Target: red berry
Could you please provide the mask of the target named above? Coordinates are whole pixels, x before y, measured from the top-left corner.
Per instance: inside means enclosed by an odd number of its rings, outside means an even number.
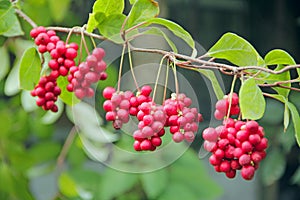
[[[255,169],[253,166],[247,165],[249,166],[243,166],[241,170],[241,176],[246,180],[250,180],[254,177]]]

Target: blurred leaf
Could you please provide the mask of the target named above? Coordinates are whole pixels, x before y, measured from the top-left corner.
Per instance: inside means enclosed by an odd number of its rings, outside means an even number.
[[[202,198],[198,196],[191,189],[188,185],[183,184],[179,182],[170,182],[168,186],[165,191],[162,195],[158,197],[158,200],[166,200],[183,199],[194,200],[203,199],[207,200],[207,198]],[[201,189],[202,191],[202,188]]]
[[[35,98],[31,96],[30,91],[24,90],[21,93],[21,102],[23,109],[27,112],[31,112],[37,109],[39,107],[36,105]]]
[[[64,110],[64,103],[63,105],[62,101],[58,100],[56,103],[56,104],[58,107],[58,112],[55,113],[51,111],[47,111],[45,115],[41,118],[41,122],[44,124],[52,124],[56,122],[61,116]]]
[[[16,61],[15,59],[13,67],[11,70],[6,80],[4,90],[5,95],[10,96],[16,95],[20,90],[19,69],[20,71],[20,59],[19,61],[16,57]]]
[[[280,49],[275,49],[269,52],[268,52],[264,59],[267,66],[268,65],[281,65],[279,64],[286,65],[295,65],[296,63],[291,55],[285,51]]]
[[[240,94],[240,106],[243,119],[247,119],[256,120],[261,118],[264,114],[266,106],[266,103],[263,95],[261,89],[257,86],[255,80],[252,78],[247,79],[242,85],[240,89],[239,96]]]
[[[38,81],[40,77],[41,65],[41,60],[39,54],[36,49],[37,48],[31,47],[25,51],[21,59],[19,75],[20,79],[20,86],[21,88],[27,90],[33,90]]]
[[[111,40],[116,43],[122,43],[123,41],[122,37],[121,39],[120,31],[123,23],[126,17],[124,14],[114,14],[107,16],[103,21],[103,22],[98,25],[99,32],[105,37]]]
[[[279,137],[278,141],[279,141],[283,148],[284,152],[285,153],[289,153],[294,145],[295,145],[296,140],[295,139],[294,132],[294,128],[292,123],[288,128],[284,134],[280,134]]]
[[[259,63],[262,59],[257,52],[253,46],[247,41],[243,38],[233,33],[226,33],[209,49],[208,54],[212,57],[221,59],[225,59],[234,64],[238,66],[258,66]]]
[[[40,177],[50,173],[54,170],[56,166],[56,162],[46,162],[48,163],[39,164],[32,167],[28,170],[27,170],[26,175],[26,177],[27,175],[29,179],[32,179]]]
[[[52,16],[48,3],[48,0],[28,0],[22,2],[22,10],[37,24],[43,26],[47,26],[53,23],[53,21],[52,23],[53,18],[48,16]]]
[[[157,27],[150,27],[150,28],[140,34],[151,35],[155,35],[162,36],[166,41],[170,47],[173,52],[178,53],[178,51],[175,44],[173,42],[166,33],[159,28]]]
[[[143,188],[149,200],[150,199],[157,199],[157,198],[166,188],[169,182],[168,171],[166,168],[163,168],[163,169],[156,171],[148,173],[141,174],[141,179],[143,186]]]
[[[59,95],[59,99],[61,99],[66,104],[71,106],[76,104],[80,102],[80,101],[74,94],[74,92],[69,92],[66,88],[69,83],[67,79],[65,77],[61,76],[59,78],[58,76],[57,83],[58,86],[61,90],[61,94]]]
[[[5,46],[1,46],[3,47],[0,47],[0,56],[1,64],[0,77],[0,81],[7,75],[10,69],[10,61],[9,54],[6,47]]]
[[[189,32],[188,32],[182,27],[174,22],[171,21],[166,19],[160,18],[152,18],[147,21],[147,24],[155,24],[160,25],[165,27],[169,30],[175,35],[184,41],[193,49],[192,56],[193,57],[195,57],[197,53],[197,52],[195,48],[195,43],[192,37]]]
[[[75,140],[75,142],[73,142],[69,150],[67,157],[68,163],[71,163],[69,164],[73,166],[72,167],[76,166],[80,166],[87,158],[85,153],[84,152],[82,148],[82,144],[79,136]]]
[[[24,34],[23,33],[23,31],[21,29],[20,24],[16,15],[15,14],[14,8],[9,0],[0,0],[0,35],[5,35],[3,36],[10,37],[20,35]]]
[[[200,69],[195,69],[207,78],[211,83],[214,90],[216,96],[218,100],[222,99],[224,97],[224,93],[221,87],[217,78],[216,77],[214,72],[210,70]]]
[[[8,165],[4,164],[5,163],[0,163],[0,193],[13,193],[14,191],[15,185],[13,179],[12,172]]]
[[[56,159],[61,149],[61,145],[59,143],[52,141],[43,141],[45,142],[40,142],[31,147],[28,152],[29,156],[30,156],[34,159],[36,163],[40,164],[40,163],[51,160]]]
[[[89,18],[87,24],[87,30],[88,32],[92,32],[104,19],[107,16],[115,14],[122,14],[125,5],[124,4],[124,0],[98,0],[94,3],[93,8],[93,12],[89,14]]]
[[[130,28],[138,24],[146,21],[153,18],[157,17],[159,13],[159,7],[157,2],[153,0],[137,0],[133,5],[129,14],[128,15],[128,19],[126,25],[127,28]]]
[[[129,0],[129,1],[131,5],[135,3],[137,0]]]
[[[296,171],[293,175],[291,180],[292,184],[298,184],[300,187],[300,167],[298,167]]]
[[[67,197],[74,197],[78,196],[78,192],[77,190],[75,181],[71,178],[69,174],[65,173],[62,173],[59,178],[58,181],[58,186],[61,193]]]
[[[11,131],[13,125],[13,121],[14,119],[10,112],[10,110],[5,109],[1,109],[3,110],[0,110],[0,128],[1,126],[0,137],[1,139],[9,136],[12,134]]]
[[[129,190],[138,182],[138,175],[136,174],[131,174],[118,171],[114,170],[110,168],[107,168],[102,177],[101,184],[99,190],[100,197],[97,199],[105,200],[109,200],[120,195]]]
[[[273,184],[276,181],[280,179],[284,172],[286,167],[285,157],[282,152],[278,149],[273,148],[272,151],[270,151],[263,162],[261,171],[262,175],[262,181],[265,186],[269,186]]]
[[[282,113],[284,112],[283,105],[282,103],[276,100],[269,98],[267,99],[266,100],[266,107],[265,112],[262,118],[261,119],[262,122],[272,125],[278,125],[282,123],[283,117]]]
[[[70,6],[71,0],[63,0],[65,1],[57,0],[48,0],[52,19],[56,22],[62,22],[68,12],[67,11],[69,10]]]
[[[295,137],[299,147],[300,145],[300,118],[297,108],[290,102],[288,102],[286,103],[291,113],[293,123],[295,132]]]

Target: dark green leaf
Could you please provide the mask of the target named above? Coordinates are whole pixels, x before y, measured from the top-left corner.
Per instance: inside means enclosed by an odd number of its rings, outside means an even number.
[[[294,174],[293,173],[292,180],[293,185],[294,184],[298,184],[300,187],[300,168],[299,166]]]
[[[61,147],[62,146],[58,143],[51,141],[44,141],[46,142],[41,142],[33,146],[29,149],[28,154],[30,156],[34,159],[36,163],[41,163],[47,161],[56,159],[60,151]]]
[[[159,13],[159,7],[157,2],[153,0],[137,0],[133,5],[129,14],[128,15],[128,19],[126,24],[126,28],[129,28],[153,18],[157,17]]]
[[[201,69],[197,69],[197,71],[204,75],[211,83],[212,86],[214,90],[216,96],[218,100],[222,99],[224,97],[224,93],[221,87],[217,78],[216,77],[214,72],[210,70]]]
[[[274,49],[267,54],[264,59],[267,66],[268,65],[280,65],[278,64],[287,65],[294,65],[296,64],[293,58],[290,54],[283,50],[279,49]]]
[[[20,87],[27,90],[32,90],[37,83],[40,77],[41,65],[41,60],[39,54],[36,49],[37,48],[31,47],[25,51],[21,59],[19,76],[20,78]]]
[[[276,181],[280,179],[283,174],[285,170],[286,166],[285,158],[282,152],[278,149],[272,149],[269,153],[265,159],[262,164],[262,180],[263,184],[267,186],[271,185]]]
[[[97,0],[94,4],[93,8],[93,12],[89,14],[89,18],[87,24],[87,30],[88,32],[92,32],[98,25],[99,24],[104,20],[105,16],[107,16],[115,14],[122,14],[122,13],[124,9],[124,0]],[[99,16],[99,14],[103,16],[99,17],[97,17],[97,15]]]
[[[240,89],[239,96],[240,94],[240,106],[243,119],[248,119],[255,120],[259,119],[263,116],[265,109],[266,105],[264,97],[261,90],[256,84],[255,80],[252,78],[250,78],[243,83]]]
[[[295,133],[295,137],[299,147],[300,145],[300,118],[297,108],[290,102],[288,102],[286,103],[291,113],[291,115],[294,127]]]
[[[51,14],[52,17],[55,22],[62,22],[62,21],[68,13],[68,11],[70,7],[71,0],[63,0],[65,1],[57,0],[49,0],[49,6]]]
[[[147,24],[156,24],[161,25],[165,27],[169,30],[175,35],[187,43],[193,50],[192,56],[196,56],[195,43],[191,35],[183,28],[179,25],[169,20],[161,18],[154,18],[147,21]]]
[[[1,64],[0,77],[0,81],[7,75],[10,69],[10,64],[9,55],[7,50],[5,46],[1,46],[3,47],[0,47],[0,56]]]
[[[167,169],[165,168],[154,172],[146,173],[141,175],[141,179],[143,186],[143,188],[149,200],[150,199],[157,199],[158,196],[164,191],[168,184],[169,179],[168,174],[169,173]]]
[[[209,49],[208,54],[212,57],[221,59],[225,59],[234,64],[238,66],[258,66],[260,63],[262,59],[252,45],[247,41],[241,37],[233,33],[226,33]]]
[[[77,98],[76,97],[73,92],[69,92],[66,88],[69,83],[67,79],[64,77],[60,76],[57,80],[57,84],[60,89],[61,89],[61,93],[59,97],[64,103],[71,106],[76,104],[80,102],[81,101]]]
[[[123,23],[126,17],[125,15],[121,14],[114,14],[105,18],[102,23],[98,25],[99,32],[105,37],[110,39],[111,40],[116,43],[122,43],[123,41],[122,37],[121,39],[120,31]]]
[[[21,28],[21,27],[16,15],[13,7],[10,1],[8,0],[0,0],[0,35],[3,35],[7,37],[11,37],[24,34]]]
[[[98,199],[105,200],[109,200],[120,195],[129,190],[137,183],[138,179],[138,175],[134,174],[126,173],[107,168],[105,172],[102,177],[100,188],[99,187],[100,193],[100,198]]]

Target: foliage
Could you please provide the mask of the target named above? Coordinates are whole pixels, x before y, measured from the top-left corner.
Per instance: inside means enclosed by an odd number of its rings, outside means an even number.
[[[69,11],[71,0],[59,1],[55,0],[15,2],[0,0],[0,34],[5,40],[0,49],[1,71],[0,69],[1,94],[4,98],[0,103],[0,160],[0,199],[36,199],[28,185],[34,178],[54,172],[59,172],[57,198],[78,199],[191,199],[214,199],[221,195],[221,189],[210,177],[192,149],[187,150],[179,159],[165,168],[148,173],[135,174],[120,172],[104,166],[102,171],[92,169],[94,161],[104,161],[113,158],[112,162],[121,162],[123,158],[111,154],[110,144],[127,145],[126,137],[112,131],[97,110],[87,102],[81,101],[65,89],[68,83],[65,78],[58,78],[58,87],[63,88],[58,103],[59,113],[45,112],[37,108],[29,93],[35,86],[41,76],[48,73],[47,57],[41,57],[28,36],[30,26],[19,20],[18,16],[23,17],[31,25],[35,26],[34,21],[41,25],[61,23],[67,18],[69,23],[76,24],[76,14]],[[208,79],[212,85],[217,99],[223,99],[224,93],[215,73],[215,69],[240,80],[241,86],[238,90],[240,95],[240,105],[243,119],[258,120],[266,120],[269,102],[265,97],[269,97],[281,103],[284,107],[282,112],[275,114],[282,116],[280,130],[284,130],[287,137],[277,134],[276,138],[284,137],[279,146],[272,147],[262,169],[262,180],[265,185],[270,185],[281,177],[285,169],[285,154],[289,152],[295,140],[300,147],[300,117],[297,108],[290,99],[291,93],[299,90],[299,77],[292,79],[291,70],[295,68],[300,74],[300,67],[289,53],[280,49],[271,50],[263,58],[248,41],[233,33],[226,33],[203,55],[198,55],[195,43],[190,33],[177,23],[159,17],[159,4],[153,0],[130,0],[131,7],[128,14],[124,13],[125,4],[124,0],[96,0],[87,21],[86,30],[66,29],[69,33],[83,34],[79,40],[86,43],[86,36],[104,39],[117,44],[127,46],[130,51],[160,54],[179,67],[196,71]],[[143,35],[152,35],[161,36],[173,51],[171,53],[162,49],[141,49],[133,46],[134,41]],[[55,134],[54,127],[58,120],[68,120],[70,127],[75,126],[63,139]],[[102,84],[111,85],[116,82],[117,72],[111,64],[111,78]],[[174,39],[174,37],[187,45],[188,56],[179,53],[181,49]],[[299,168],[292,180],[296,183],[300,183]],[[103,97],[96,97],[97,102],[103,102]],[[70,165],[68,169],[63,168],[64,163]],[[66,32],[59,26],[56,31]],[[86,47],[92,49],[92,44],[88,43]],[[235,87],[236,82],[234,80],[231,87]],[[100,35],[90,34],[98,31]],[[279,151],[281,146],[286,152]],[[10,57],[16,57],[12,63]],[[67,38],[75,41],[76,37]],[[262,89],[269,86],[270,90]],[[164,27],[167,31],[160,29]]]

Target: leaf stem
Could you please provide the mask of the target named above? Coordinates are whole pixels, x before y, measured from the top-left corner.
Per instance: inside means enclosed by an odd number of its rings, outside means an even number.
[[[155,100],[156,92],[159,78],[161,70],[163,63],[164,59],[168,56],[165,56],[167,55],[163,56],[160,62],[159,69],[158,70],[156,79],[154,88],[153,92],[153,96],[152,100],[154,103]]]
[[[117,92],[121,91],[120,90],[121,80],[122,72],[124,57],[126,46],[125,42],[123,45],[123,48],[121,57],[119,69],[118,80]]]
[[[130,68],[133,79],[136,87],[139,92],[139,85],[138,87],[137,79],[136,79],[133,67],[132,59],[130,47],[128,45],[128,55]]]

